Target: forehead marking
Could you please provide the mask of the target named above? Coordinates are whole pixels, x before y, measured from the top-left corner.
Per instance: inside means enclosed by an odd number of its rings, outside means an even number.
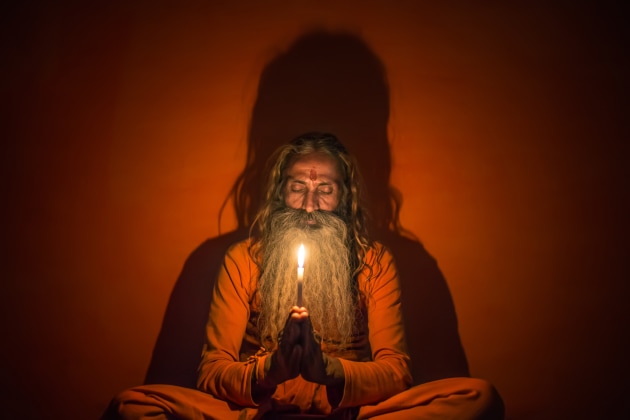
[[[316,181],[317,179],[317,171],[315,169],[311,169],[310,172],[310,178],[312,181]]]

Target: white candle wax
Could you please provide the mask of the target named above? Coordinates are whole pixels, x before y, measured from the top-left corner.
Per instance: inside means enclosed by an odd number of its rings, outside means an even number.
[[[305,245],[301,244],[298,251],[298,264],[297,277],[298,285],[297,283],[298,288],[297,305],[298,307],[302,307],[302,293],[303,281],[304,269],[305,251],[304,246]]]

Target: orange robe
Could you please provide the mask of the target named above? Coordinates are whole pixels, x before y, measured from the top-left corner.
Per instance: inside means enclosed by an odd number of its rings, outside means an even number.
[[[115,411],[125,419],[170,417],[165,414],[188,419],[246,419],[261,418],[265,413],[296,412],[315,414],[332,414],[337,418],[444,418],[479,418],[493,408],[498,397],[492,387],[484,381],[470,378],[445,379],[411,387],[410,361],[406,350],[400,304],[400,291],[396,269],[392,256],[382,245],[377,244],[365,256],[372,275],[368,280],[368,267],[358,277],[358,285],[364,297],[361,301],[358,333],[344,350],[330,343],[322,342],[322,351],[340,359],[344,372],[345,382],[342,399],[337,407],[332,407],[328,400],[325,386],[310,382],[298,377],[280,384],[271,396],[258,404],[252,399],[251,383],[264,375],[264,362],[269,353],[262,348],[257,336],[256,320],[258,315],[255,290],[259,269],[250,256],[248,240],[234,245],[228,251],[217,279],[206,330],[207,340],[199,369],[198,390],[166,385],[146,385],[125,391],[112,401],[106,418],[112,418]]]

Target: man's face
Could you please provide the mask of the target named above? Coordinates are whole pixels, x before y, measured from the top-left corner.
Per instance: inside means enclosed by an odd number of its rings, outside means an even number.
[[[333,211],[337,209],[341,195],[341,177],[337,162],[331,157],[323,153],[313,153],[295,160],[286,170],[287,180],[284,191],[284,201],[287,206],[294,209],[302,209],[310,213],[316,210]]]

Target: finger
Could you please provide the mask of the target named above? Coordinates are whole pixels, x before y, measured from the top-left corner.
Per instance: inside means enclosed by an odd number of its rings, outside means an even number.
[[[302,341],[304,348],[305,354],[314,355],[319,355],[321,352],[321,346],[320,342],[317,338],[310,322],[310,319],[307,319],[301,326],[301,331]]]
[[[283,340],[291,342],[295,342],[301,334],[301,330],[300,325],[301,321],[299,316],[298,316],[293,312],[291,312],[288,317],[285,323],[282,333]]]
[[[313,327],[310,318],[306,312],[304,316],[300,325],[301,333],[304,337],[312,337],[313,335]]]
[[[301,307],[293,306],[290,314],[290,318],[296,321],[301,322],[304,318],[308,317],[308,312],[305,307]]]
[[[308,318],[308,314],[307,312],[303,312],[301,313],[293,313],[291,314],[291,318],[294,322],[298,323],[302,323],[304,320]]]
[[[307,308],[302,306],[303,307],[293,306],[291,310],[294,312],[299,313],[306,312],[307,310]]]
[[[294,346],[291,352],[290,363],[290,368],[292,372],[299,373],[300,367],[301,367],[303,351],[302,346],[297,345],[299,346]]]
[[[300,340],[302,333],[300,324],[291,319],[290,319],[285,326],[282,333],[282,340],[281,342],[285,348],[288,345],[293,345]]]

